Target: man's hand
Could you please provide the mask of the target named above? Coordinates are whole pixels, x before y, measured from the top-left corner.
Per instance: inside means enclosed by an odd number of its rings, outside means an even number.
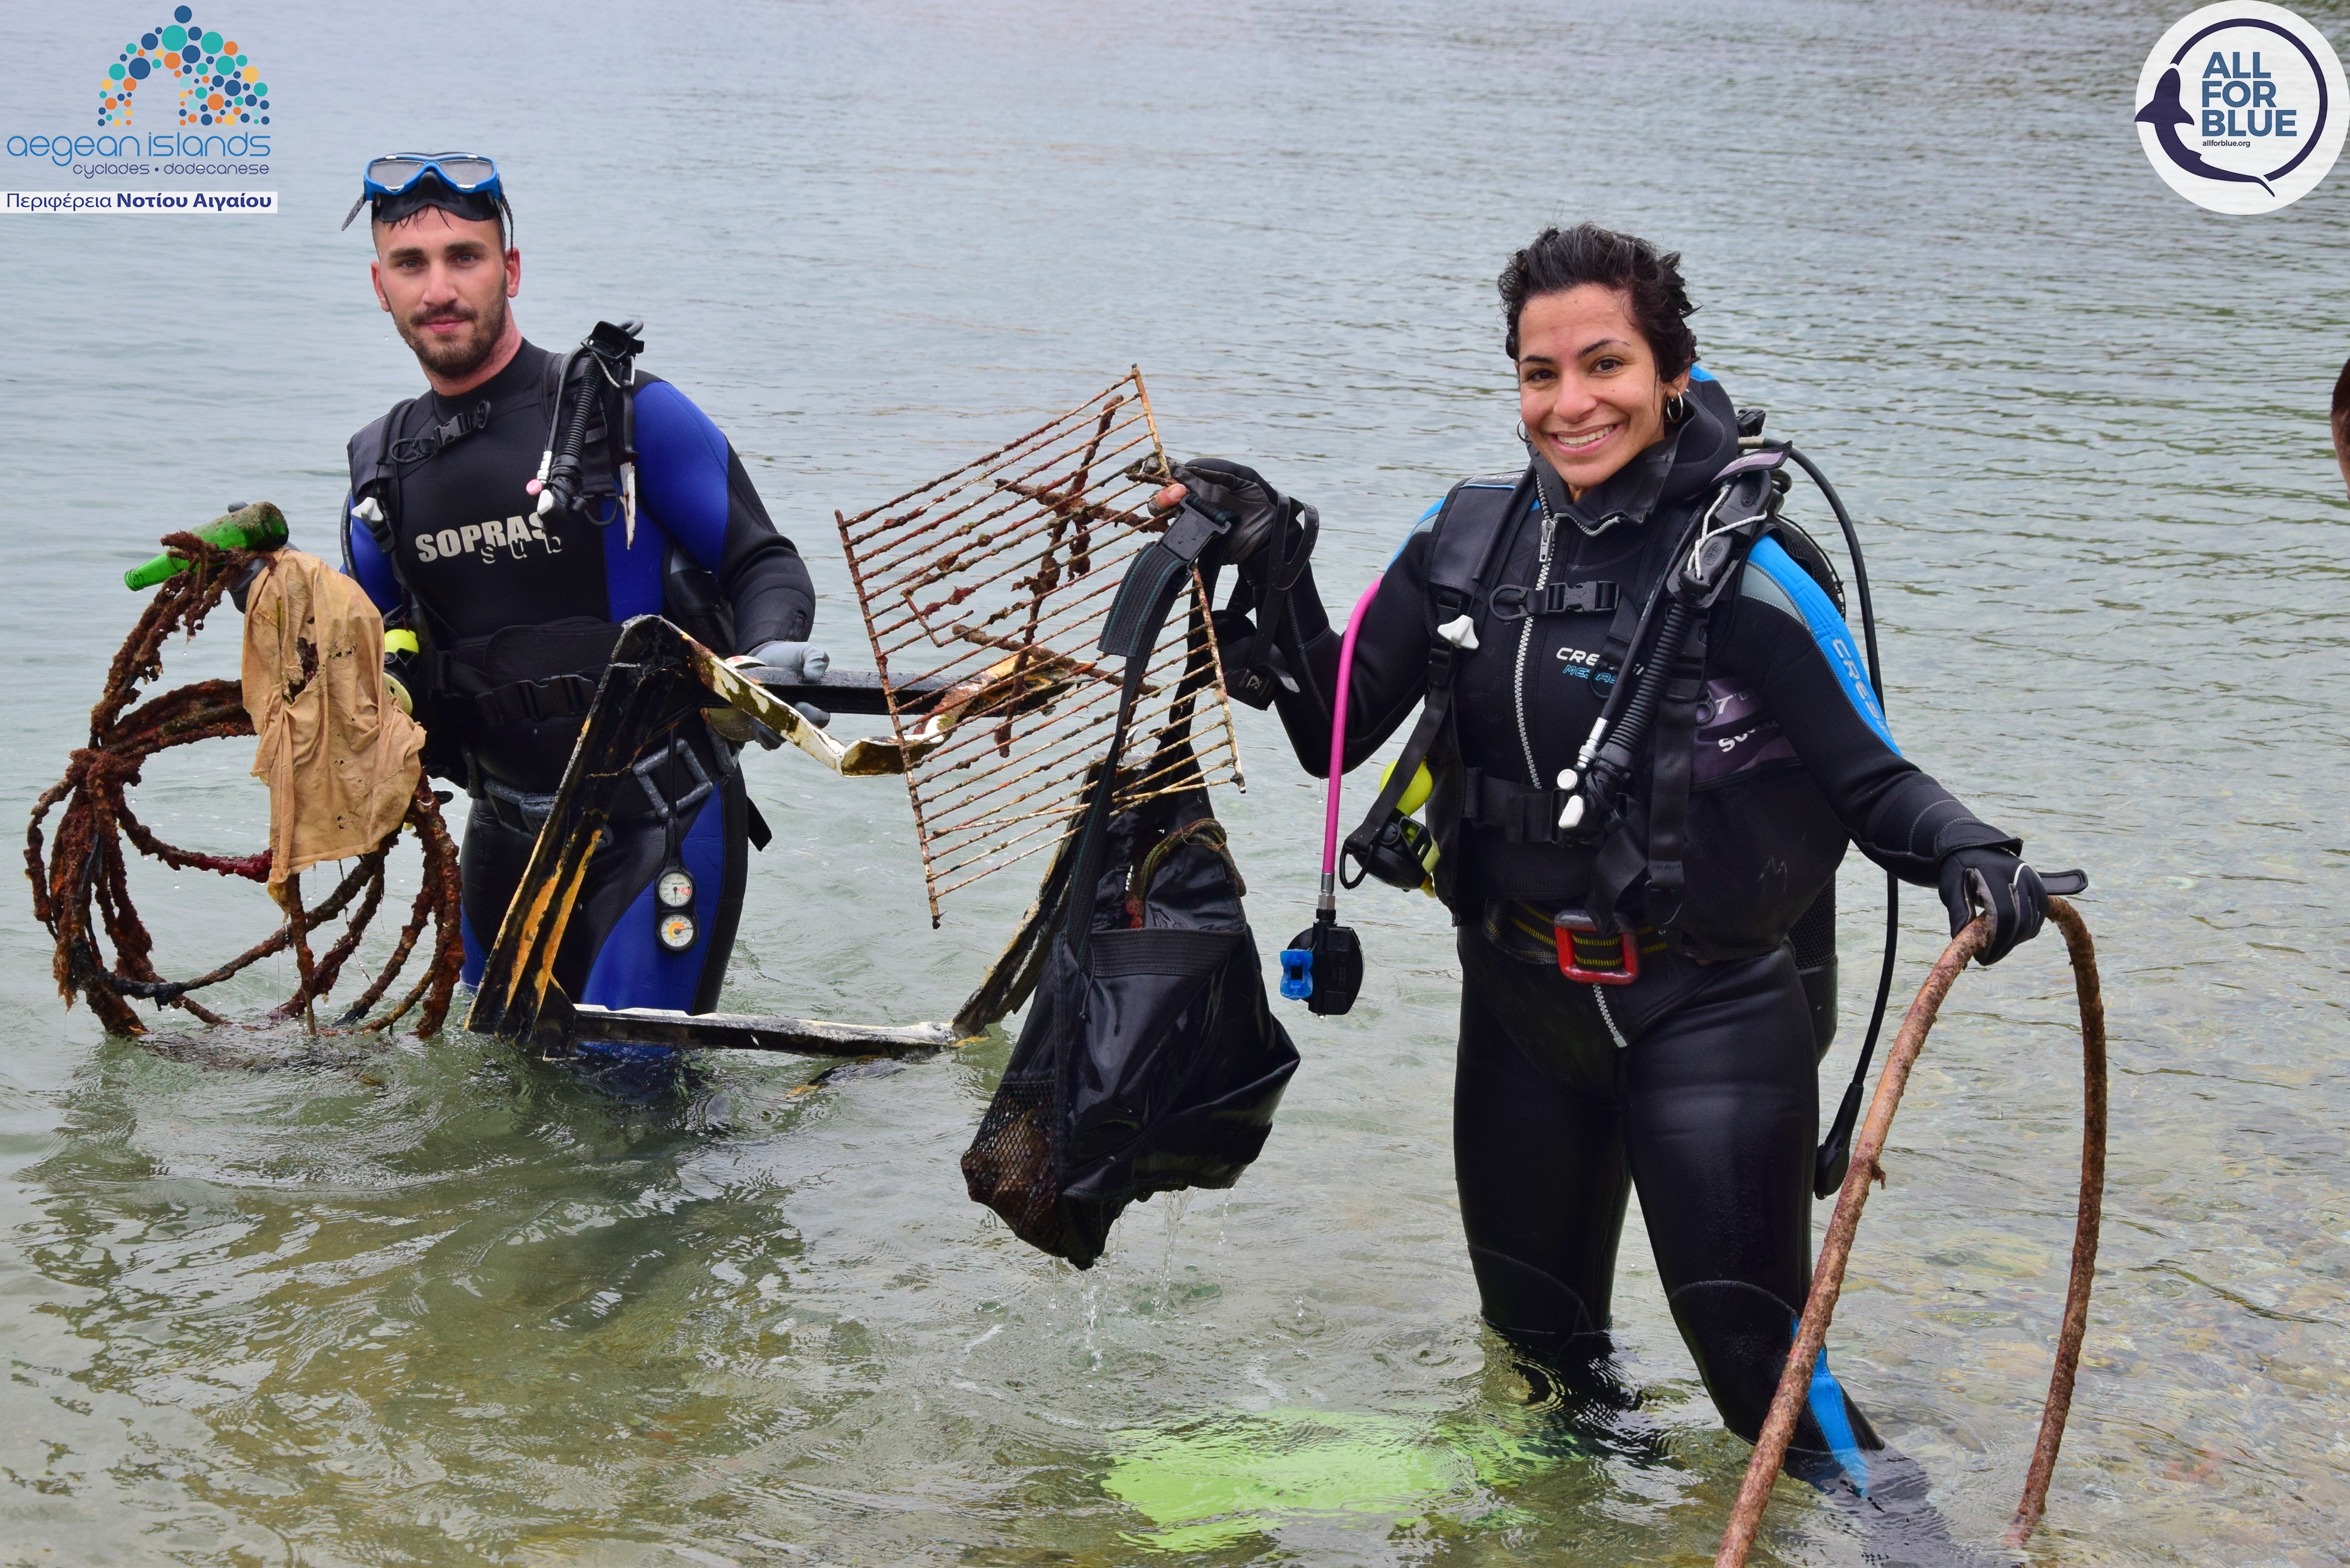
[[[245,613],[249,591],[266,564],[265,560],[258,558],[250,562],[233,582],[229,590],[229,596],[239,613]]]
[[[1993,964],[2040,932],[2046,914],[2048,895],[2038,874],[2017,856],[1992,846],[1953,850],[1939,863],[1939,893],[1949,913],[1952,936],[1980,913],[1990,927],[1988,940],[1977,958],[1982,965]]]
[[[777,749],[782,743],[782,737],[766,724],[749,714],[731,706],[703,709],[703,717],[710,729],[723,740],[741,747],[754,742],[768,750]],[[799,705],[805,715],[806,705]]]
[[[829,665],[829,652],[823,648],[805,641],[777,639],[764,643],[745,653],[733,656],[725,661],[731,668],[746,672],[754,669],[775,671],[789,683],[810,684],[820,682]],[[754,742],[772,751],[781,744],[781,737],[770,727],[732,707],[704,710],[705,720],[715,733],[739,746]],[[831,714],[813,704],[802,701],[792,704],[803,717],[820,730],[828,726]]]
[[[800,683],[819,683],[830,665],[828,650],[806,641],[777,640],[768,641],[745,653],[733,656],[725,662],[733,668],[762,667],[776,670],[786,680]]]

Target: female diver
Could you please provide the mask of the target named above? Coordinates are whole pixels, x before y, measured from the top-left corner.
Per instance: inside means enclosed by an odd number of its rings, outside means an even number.
[[[1789,929],[1832,879],[1846,844],[1912,883],[1939,888],[1955,929],[1983,911],[1996,926],[1981,961],[1991,964],[2040,930],[2046,896],[2017,838],[1981,821],[1900,753],[1830,596],[1834,576],[1808,540],[1775,517],[1776,506],[1758,507],[1772,455],[1751,453],[1743,488],[1722,477],[1742,458],[1737,413],[1719,383],[1699,368],[1678,255],[1593,225],[1547,231],[1510,260],[1499,281],[1530,463],[1524,472],[1463,481],[1409,535],[1360,614],[1347,706],[1346,766],[1356,767],[1424,703],[1436,889],[1452,914],[1463,978],[1453,1130],[1461,1215],[1485,1321],[1586,1396],[1605,1396],[1614,1261],[1629,1194],[1636,1187],[1671,1312],[1726,1427],[1751,1442],[1775,1391],[1809,1280],[1818,1064],[1835,1005],[1805,993]],[[1179,470],[1194,504],[1229,522],[1259,626],[1220,618],[1233,690],[1266,691],[1308,774],[1326,776],[1341,643],[1299,558],[1300,511],[1250,469],[1205,459]],[[1846,1496],[1921,1495],[1823,1357],[1788,1459],[1790,1471]],[[1605,821],[1571,804],[1592,774],[1580,750],[1617,681],[1661,669],[1649,745],[1632,760]],[[1742,550],[1664,654],[1642,613],[1680,554],[1674,548],[1748,512],[1771,514],[1767,524],[1725,533]]]

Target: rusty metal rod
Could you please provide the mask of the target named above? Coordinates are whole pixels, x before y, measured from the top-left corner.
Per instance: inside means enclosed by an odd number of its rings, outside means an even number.
[[[1044,444],[1075,421],[1093,416],[1104,399],[1118,394],[1126,379],[1095,397],[987,453],[923,484],[845,520],[854,527],[929,492],[943,488],[950,493],[972,482],[970,476],[984,476],[984,472],[1016,459],[1023,450]],[[884,519],[868,539],[897,520],[895,516]]]
[[[1124,810],[1176,789],[1192,786],[1192,781],[1210,782],[1204,760],[1187,750],[1167,764],[1121,784],[1113,794],[1114,808]],[[986,825],[989,828],[999,829],[1057,815],[1047,808],[1024,813]],[[1070,799],[1080,798],[1084,792],[1082,779],[1072,779]],[[951,870],[980,862],[990,852],[983,852],[948,868]],[[1155,790],[1144,787],[1169,774],[1175,775],[1174,782]],[[1006,846],[1024,841],[1037,830],[1033,828],[1005,842]]]
[[[940,793],[968,794],[972,788],[1007,768],[1024,768],[1031,772],[1068,762],[1073,754],[1069,749],[1049,757],[1038,753],[1051,747],[1098,748],[1106,732],[1105,707],[1114,708],[1119,691],[1107,687],[1075,687],[1054,701],[1051,711],[1036,709],[1027,732],[1035,745],[1028,756],[1003,761],[984,772],[942,784]],[[932,774],[943,776],[978,764],[999,747],[982,713],[966,718],[959,717],[927,759]],[[974,747],[976,753],[949,764],[943,758]]]
[[[421,886],[411,905],[410,915],[397,940],[390,959],[366,990],[346,1008],[341,1023],[348,1025],[363,1019],[387,989],[413,950],[434,909],[434,890],[428,879]]]
[[[907,613],[876,629],[876,637],[889,639],[908,626],[917,626],[934,645],[945,646],[930,623],[942,612],[952,609],[980,590],[990,587],[1044,560],[1042,553],[1035,556],[1019,558],[1006,564],[993,575],[968,585],[956,593],[925,605],[914,603],[911,587],[885,587],[882,592],[897,594],[908,607]],[[1098,565],[1086,575],[1087,591],[1084,597],[1076,600],[1063,598],[1055,613],[1065,613],[1072,603],[1084,603],[1106,591],[1115,593],[1118,579],[1112,567],[1124,563],[1128,555],[1106,546],[1096,552]],[[1072,579],[1066,584],[1047,587],[1037,598],[1045,598],[1075,589],[1079,579]],[[888,643],[895,650],[914,639],[902,639]],[[1016,601],[1005,607],[1017,614],[1024,607]],[[1014,587],[1029,586],[1026,579],[1012,582]],[[1098,579],[1110,578],[1106,590]]]
[[[2077,909],[2063,898],[2051,898],[2049,912],[2064,932],[2075,982],[2083,1033],[2085,1115],[2075,1232],[2066,1300],[2049,1393],[2022,1498],[2005,1539],[2010,1548],[2020,1548],[2036,1527],[2042,1516],[2073,1397],[2098,1250],[2106,1152],[2108,1095],[2106,1024],[2100,978],[2090,932]]]
[[[1027,848],[1005,860],[988,866],[969,877],[939,888],[937,896],[941,898],[1054,846],[1058,840],[1043,837]],[[1186,778],[1166,787],[1137,796],[1119,795],[1117,805],[1119,810],[1130,809],[1149,801],[1199,786],[1195,781]],[[938,872],[936,876],[951,875],[953,871],[978,864],[986,857],[980,857]]]
[[[1029,846],[992,864],[986,864],[968,877],[939,886],[935,896],[941,898],[1054,846],[1059,840],[1048,837],[1039,839]],[[955,872],[982,863],[987,857],[983,857],[943,867],[931,874],[933,881],[953,876]]]
[[[1108,517],[1122,517],[1136,533],[1155,532],[1148,514],[1111,504],[1129,497],[1145,498],[1154,492],[1142,482],[1118,472],[1106,479],[1094,500],[1079,501],[1049,483],[1035,483],[1035,474],[1060,468],[1070,459],[1068,453],[1052,453],[1030,473],[991,478],[988,488],[973,494],[962,504],[938,514],[921,527],[894,540],[866,562],[869,574],[892,586],[939,580],[977,549],[997,556],[1028,541],[1055,523],[1066,526],[1076,514],[1089,530]],[[1108,455],[1114,459],[1144,443],[1139,441],[1121,443]],[[1092,508],[1102,509],[1105,519],[1085,514]],[[958,539],[968,539],[961,547],[950,548]]]
[[[315,1033],[315,1002],[331,992],[342,970],[358,947],[380,904],[385,887],[382,858],[399,832],[397,828],[380,848],[362,858],[373,867],[365,883],[365,896],[359,909],[352,916],[340,937],[316,963],[314,973],[305,981],[298,997],[281,1004],[268,1015],[274,1022],[290,1018],[298,1004],[310,1020]],[[315,923],[322,923],[327,917],[320,915]]]
[[[964,831],[971,825],[989,819],[999,823],[1021,819],[985,815],[1005,812],[1051,788],[1078,789],[1082,783],[1082,770],[1057,765],[1099,750],[1102,744],[1097,731],[1089,729],[1049,763],[1041,763],[1018,777],[993,785],[983,794],[960,781],[951,789],[931,793],[927,803],[933,813],[980,812],[982,816],[963,816],[933,828],[934,836],[945,836]],[[1049,772],[1046,781],[1009,799],[998,798],[1004,793]],[[1222,749],[1218,742],[1198,754],[1205,758]],[[974,782],[986,775],[973,775]]]
[[[1028,487],[1015,481],[1000,481],[1001,489],[986,499],[1000,499],[1007,489],[1014,497],[939,537],[925,535],[910,537],[904,554],[868,564],[868,575],[878,579],[886,592],[907,593],[942,580],[970,567],[974,551],[988,562],[1010,554],[1014,565],[1026,565],[1045,559],[1060,548],[1053,535],[1056,526],[1066,528],[1069,520],[1050,505],[1043,505],[1019,493]],[[1128,524],[1134,536],[1144,537],[1151,531],[1146,519]],[[1114,499],[1128,493],[1128,486],[1118,483],[1104,493]],[[954,540],[968,535],[967,543],[941,556],[939,553]],[[1089,565],[1096,553],[1090,542],[1085,554]],[[1027,548],[1041,538],[1045,547]],[[1110,535],[1113,545],[1122,536]]]
[[[928,757],[935,782],[925,793],[935,808],[969,809],[983,790],[1007,790],[1045,771],[1074,780],[1077,772],[1067,764],[1102,747],[1106,715],[1097,712],[1118,694],[1097,691],[1059,704],[1027,729],[1032,746],[1029,755],[1003,760],[980,772],[951,777],[985,761],[987,753],[998,745],[983,727],[959,724]],[[942,766],[940,760],[968,732],[976,732],[977,753]],[[1170,694],[1167,702],[1141,710],[1139,717],[1147,721],[1170,716],[1176,699]],[[993,782],[999,774],[1015,768],[1023,770],[1013,779]],[[1176,683],[1161,681],[1159,690],[1170,691]],[[1139,730],[1164,726],[1141,723]]]
[[[1054,614],[1066,615],[1074,605],[1088,602],[1104,591],[1114,592],[1118,572],[1141,546],[1129,550],[1114,543],[1095,550],[1096,566],[1085,574],[1056,582],[1041,583],[1043,556],[1012,561],[993,576],[925,604],[915,601],[910,590],[896,590],[907,612],[877,628],[893,651],[922,639],[940,648],[949,646],[949,639],[940,635],[935,622],[982,592],[1003,583],[1005,594],[1026,588],[1029,599],[1054,601]],[[976,608],[982,626],[1024,612],[1027,601],[1015,596],[1000,604]],[[949,620],[950,629],[963,623],[959,618]],[[909,626],[918,628],[914,635],[904,635]],[[1106,591],[1100,579],[1111,579]],[[1035,568],[1028,576],[1016,575]]]
[[[1870,1183],[1884,1179],[1879,1158],[1911,1070],[1952,983],[1987,940],[1987,928],[1980,917],[1962,928],[1939,955],[1909,1009],[1886,1063],[1826,1233],[1794,1341],[1715,1560],[1715,1568],[1743,1568],[1801,1412],[1835,1308]],[[2080,1004],[2086,1089],[2081,1201],[2065,1313],[2038,1447],[2010,1536],[2019,1542],[2039,1517],[2074,1382],[2101,1218],[2105,1130],[2105,1031],[2101,993],[2086,925],[2068,900],[2052,896],[2048,914],[2065,933]]]
[[[1029,690],[1014,701],[976,704],[960,712],[944,703],[934,707],[928,716],[932,723],[923,732],[934,743],[927,754],[934,771],[952,771],[940,765],[940,760],[972,747],[995,750],[999,741],[985,719],[992,714],[1030,719],[1028,733],[1038,736],[1050,730],[1101,729],[1103,721],[1095,715],[1104,702],[1118,697],[1118,689],[1106,683],[1069,679],[1047,695]],[[1201,674],[1187,661],[1180,666],[1171,656],[1155,658],[1158,679],[1144,683],[1140,709],[1145,714],[1163,711],[1180,684]],[[1090,675],[1090,667],[1063,659],[1060,666],[1075,676]],[[1038,671],[1048,678],[1058,674],[1060,670],[1049,668]],[[953,763],[954,767],[969,766],[970,760]]]
[[[1112,677],[1062,650],[1091,644],[1090,632],[1151,532],[1140,504],[1154,486],[1127,458],[1144,449],[1165,466],[1164,451],[1138,371],[1131,370],[1104,391],[1014,441],[854,518],[836,513],[899,743],[922,742],[906,769],[934,922],[956,871],[980,874],[1017,858],[1041,823],[1062,824],[1081,789],[1082,763],[1112,723]],[[1192,639],[1170,659],[1152,649],[1149,672],[1166,682],[1164,701],[1144,705],[1142,719],[1152,730],[1190,721],[1200,688],[1215,683],[1191,663]],[[937,685],[1003,680],[972,690],[959,713],[935,701],[914,708],[893,690],[893,661],[923,667]],[[1217,770],[1237,772],[1227,713]],[[917,651],[926,645],[948,653],[935,667]],[[1188,780],[1204,775],[1197,762],[1176,771]],[[1151,774],[1130,792],[1148,799]]]

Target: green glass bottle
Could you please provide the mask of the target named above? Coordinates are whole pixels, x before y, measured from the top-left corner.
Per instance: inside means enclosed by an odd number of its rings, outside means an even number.
[[[244,506],[192,531],[199,537],[221,548],[273,551],[286,545],[289,534],[284,515],[274,504],[264,502]],[[167,552],[124,574],[126,586],[134,592],[149,588],[190,568],[191,561]]]

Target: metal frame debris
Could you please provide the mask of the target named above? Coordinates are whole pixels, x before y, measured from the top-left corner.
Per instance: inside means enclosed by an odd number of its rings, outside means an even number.
[[[1056,844],[1080,809],[1092,763],[1106,751],[1117,712],[1119,672],[1096,662],[1092,652],[1128,562],[1167,525],[1145,504],[1172,476],[1139,368],[1087,400],[977,460],[855,516],[836,515],[906,769],[934,927],[946,897]],[[1118,810],[1174,789],[1226,782],[1244,787],[1204,586],[1193,574],[1190,613],[1172,615],[1152,656],[1134,728],[1148,734],[1191,717],[1198,763],[1122,780]]]

